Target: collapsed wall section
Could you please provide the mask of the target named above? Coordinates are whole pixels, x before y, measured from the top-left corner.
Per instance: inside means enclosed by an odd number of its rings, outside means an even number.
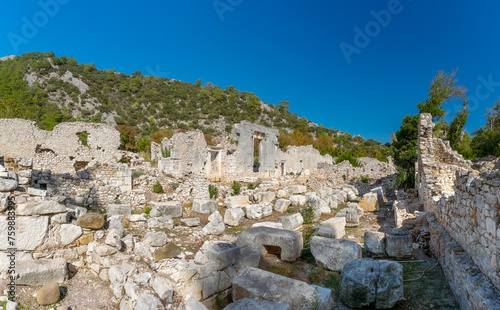
[[[448,141],[444,141],[433,136],[433,129],[435,125],[432,121],[432,115],[427,113],[422,113],[419,118],[418,133],[418,161],[416,169],[416,188],[418,192],[419,198],[423,203],[424,207],[424,211],[433,211],[436,204],[440,199],[442,191],[449,192],[453,191],[453,185],[456,177],[454,172],[461,171],[464,173],[471,170],[471,162],[465,159],[459,154],[451,149]]]
[[[0,119],[0,154],[16,158],[33,158],[33,168],[40,170],[50,170],[55,173],[78,172],[98,162],[103,163],[114,163],[121,158],[118,149],[120,145],[120,133],[112,127],[104,124],[85,123],[81,122],[63,123],[56,125],[52,131],[46,131],[38,128],[35,122],[19,119]]]

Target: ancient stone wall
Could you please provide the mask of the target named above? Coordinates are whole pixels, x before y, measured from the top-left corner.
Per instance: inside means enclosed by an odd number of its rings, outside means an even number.
[[[441,197],[442,191],[453,191],[453,186],[455,178],[455,172],[458,171],[466,172],[471,170],[471,162],[463,159],[463,157],[451,149],[448,141],[444,141],[433,136],[433,130],[434,126],[431,114],[425,113],[420,114],[418,130],[418,160],[416,172],[416,189],[418,190],[419,198],[424,203],[424,211],[433,211],[434,207]]]
[[[291,171],[295,174],[300,173],[305,170],[310,170],[310,171],[318,169],[318,165],[323,163],[328,164],[332,164],[334,159],[329,155],[322,156],[319,151],[315,149],[311,144],[306,146],[291,146],[287,148],[286,153],[278,149],[276,160],[279,163],[284,162],[285,167],[285,174],[289,174]],[[280,170],[281,168],[278,164],[278,170],[277,175],[281,175]]]
[[[117,150],[120,144],[120,136],[117,130],[107,125],[76,122],[72,123],[61,123],[55,126],[51,132],[39,129],[35,122],[18,119],[0,119],[0,154],[12,157],[33,158],[33,168],[40,170],[50,170],[56,173],[72,173],[80,171],[97,163],[114,163],[122,157]]]
[[[365,157],[357,158],[361,165],[361,167],[353,167],[347,160],[335,165],[323,164],[319,163],[319,168],[326,172],[326,177],[336,185],[348,183],[352,180],[357,180],[366,177],[375,180],[396,174],[396,167],[393,162],[392,157],[389,156],[385,163],[374,158]]]
[[[500,289],[500,171],[496,170],[483,173],[479,176],[472,172],[457,178],[455,182],[455,194],[448,198],[443,197],[435,209],[435,216],[453,239],[468,253],[473,261],[486,276]]]

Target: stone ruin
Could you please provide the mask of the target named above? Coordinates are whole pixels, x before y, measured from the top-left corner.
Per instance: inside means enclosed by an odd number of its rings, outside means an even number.
[[[0,155],[33,160],[33,168],[39,170],[50,170],[55,173],[75,173],[93,165],[98,162],[103,163],[116,163],[122,157],[118,150],[120,143],[120,135],[118,131],[110,126],[104,124],[84,123],[61,123],[55,126],[51,132],[39,129],[35,122],[19,119],[0,119]]]

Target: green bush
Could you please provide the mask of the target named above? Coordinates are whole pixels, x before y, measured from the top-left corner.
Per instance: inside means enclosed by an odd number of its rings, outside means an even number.
[[[161,153],[163,158],[169,158],[171,156],[171,152],[169,148],[167,147],[163,148],[162,146],[161,151]]]
[[[344,153],[340,155],[335,159],[335,164],[338,164],[346,160],[354,167],[362,167],[362,165],[358,158],[353,155],[349,153]]]
[[[159,194],[165,193],[164,192],[163,188],[159,181],[156,181],[153,186],[153,192]]]
[[[210,197],[210,199],[215,198],[219,197],[218,196],[218,189],[216,185],[210,184],[209,183],[208,189]]]
[[[135,170],[137,171],[133,171],[131,177],[133,178],[131,179],[136,179],[145,174],[145,172],[141,170]]]
[[[403,189],[414,188],[415,186],[415,178],[414,171],[410,169],[400,168],[399,167],[395,182],[395,187],[398,189]]]
[[[144,211],[145,214],[149,215],[151,210],[152,210],[152,207],[148,205],[148,206],[145,207],[143,211]]]
[[[317,202],[316,200],[310,199],[309,198],[308,205],[300,210],[300,212],[303,218],[305,224],[312,224],[314,217],[314,211],[315,205]]]
[[[373,180],[373,178],[369,178],[368,176],[363,176],[362,175],[361,180],[363,183],[367,183]]]
[[[260,185],[259,183],[253,184],[254,183],[249,183],[248,185],[248,189],[251,190],[255,189]]]
[[[178,188],[179,186],[179,184],[177,183],[170,183],[170,185],[174,190]]]
[[[235,181],[233,181],[233,183],[231,187],[232,187],[233,191],[232,196],[235,196],[239,194],[241,189],[241,184]]]

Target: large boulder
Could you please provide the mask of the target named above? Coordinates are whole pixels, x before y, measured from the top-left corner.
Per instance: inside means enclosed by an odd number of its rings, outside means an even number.
[[[10,179],[6,179],[0,178],[0,192],[6,192],[11,191],[16,189],[18,185],[18,182],[15,180]]]
[[[259,269],[255,268],[246,268],[237,273],[233,279],[232,294],[233,300],[237,301],[246,298],[264,300],[280,303],[287,303],[291,309],[298,310],[308,310],[313,309],[316,305],[316,309],[330,309],[333,305],[333,300],[331,296],[331,290],[316,286],[310,285],[304,282],[292,279]],[[259,308],[250,308],[253,309],[261,309]]]
[[[260,219],[262,216],[262,207],[258,204],[252,204],[250,205],[246,205],[245,208],[246,217],[249,219]]]
[[[211,214],[217,210],[218,209],[217,204],[214,200],[206,200],[196,199],[194,200],[193,201],[192,210],[199,213],[204,214]]]
[[[311,240],[310,245],[311,251],[316,261],[324,265],[326,269],[337,271],[341,271],[348,262],[358,259],[362,257],[362,250],[360,245],[355,242],[341,239],[323,238],[325,237],[314,236]]]
[[[241,223],[245,215],[245,212],[240,208],[230,208],[225,211],[224,218],[224,223],[230,226],[239,226]]]
[[[166,233],[161,231],[157,231],[153,232],[147,232],[144,238],[144,242],[153,247],[161,247],[165,245],[169,241]]]
[[[307,203],[307,197],[304,195],[294,195],[290,196],[290,201],[292,206],[297,207],[301,207],[306,205]]]
[[[359,204],[359,207],[365,211],[378,211],[379,209],[378,196],[376,193],[370,192],[363,195],[362,199]]]
[[[403,270],[402,265],[396,262],[383,260],[377,261],[369,258],[355,260],[345,265],[341,275],[340,286],[340,297],[343,303],[352,308],[374,307],[377,309],[391,309],[397,302],[403,298]]]
[[[280,247],[281,260],[293,262],[299,258],[303,247],[302,233],[294,231],[267,227],[253,227],[243,231],[238,238],[236,242],[237,246],[242,247],[248,246],[247,247],[260,251],[261,254],[265,254],[269,251],[265,247],[272,248]]]
[[[66,245],[70,244],[79,238],[83,233],[82,227],[71,224],[62,224],[60,230],[60,236],[62,245]]]
[[[358,209],[350,208],[346,208],[341,210],[336,214],[336,217],[344,217],[346,221],[346,227],[355,227],[359,226],[360,218],[360,216],[357,210]]]
[[[59,300],[60,296],[60,291],[58,283],[54,282],[49,282],[51,283],[46,284],[39,289],[37,293],[37,303],[40,305],[51,305],[55,303]]]
[[[169,201],[167,202],[153,202],[151,205],[152,208],[150,212],[150,216],[155,217],[168,216],[166,217],[173,218],[177,218],[182,216],[183,212],[182,208],[182,204],[179,202],[173,201]]]
[[[224,310],[248,310],[252,309],[265,310],[290,310],[289,304],[285,303],[272,302],[270,301],[245,298],[229,304]]]

